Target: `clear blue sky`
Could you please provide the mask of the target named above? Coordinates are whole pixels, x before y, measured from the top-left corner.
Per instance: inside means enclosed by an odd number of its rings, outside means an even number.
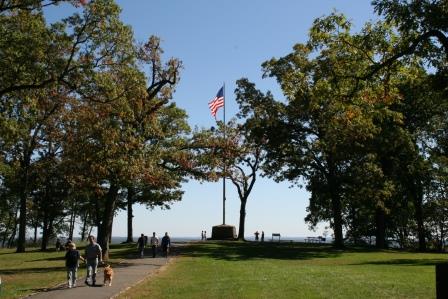
[[[334,9],[345,14],[355,25],[355,30],[360,29],[363,23],[376,17],[368,0],[243,0],[214,1],[210,0],[117,0],[122,9],[122,20],[133,27],[137,41],[145,41],[151,34],[162,38],[165,57],[175,57],[181,59],[185,66],[173,100],[188,113],[191,127],[210,127],[216,123],[210,115],[207,104],[225,81],[226,87],[226,118],[234,116],[237,108],[234,98],[235,81],[246,76],[263,91],[271,90],[278,98],[282,97],[278,87],[273,80],[261,78],[261,63],[273,57],[279,57],[291,52],[294,43],[306,41],[308,30],[315,18],[331,13]],[[182,202],[173,204],[170,210],[150,210],[135,204],[134,235],[149,234],[154,231],[160,235],[166,231],[177,237],[198,236],[203,229],[210,235],[212,225],[222,224],[222,183],[200,183],[192,181],[183,185],[185,192]],[[259,178],[248,201],[246,223],[246,236],[252,236],[256,230],[264,230],[268,238],[274,231],[288,236],[315,236],[323,234],[323,224],[315,232],[310,232],[304,220],[309,194],[303,189],[289,187],[289,182],[278,184],[268,179]],[[226,224],[234,224],[238,230],[239,213],[239,199],[234,187],[228,183]],[[113,236],[126,236],[126,211],[121,211],[114,221]],[[55,17],[65,9],[59,7],[51,11],[51,18]]]

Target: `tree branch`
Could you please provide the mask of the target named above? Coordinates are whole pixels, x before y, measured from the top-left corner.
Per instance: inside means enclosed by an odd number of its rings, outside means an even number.
[[[413,54],[420,43],[432,37],[436,37],[442,45],[445,50],[445,54],[446,54],[448,58],[448,37],[444,35],[445,34],[438,30],[429,30],[421,35],[415,40],[407,47],[386,60],[380,64],[374,65],[371,71],[358,79],[364,80],[368,79],[382,69],[391,66],[395,61],[404,56]]]

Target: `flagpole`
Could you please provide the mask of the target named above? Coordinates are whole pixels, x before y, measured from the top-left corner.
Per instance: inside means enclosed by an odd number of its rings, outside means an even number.
[[[225,225],[225,211],[226,191],[226,149],[227,143],[226,145],[225,143],[224,152],[224,165],[223,170],[224,168],[223,185],[223,225]],[[223,132],[224,136],[224,142],[226,143],[226,112],[225,114],[226,109],[226,105],[225,88],[225,81],[223,84],[223,95],[224,99],[223,120],[224,128]]]

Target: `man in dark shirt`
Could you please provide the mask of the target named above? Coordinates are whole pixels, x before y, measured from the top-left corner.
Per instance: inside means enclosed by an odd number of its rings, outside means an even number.
[[[162,239],[161,244],[163,252],[166,258],[167,256],[168,258],[169,248],[171,247],[170,238],[168,235],[167,231]]]
[[[144,234],[141,234],[141,235],[137,242],[137,246],[140,254],[140,257],[143,258],[144,256],[145,241],[145,237]]]

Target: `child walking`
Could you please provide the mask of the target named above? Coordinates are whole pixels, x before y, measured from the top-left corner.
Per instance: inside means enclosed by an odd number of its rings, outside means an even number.
[[[77,271],[79,264],[78,262],[80,258],[83,262],[85,260],[84,259],[80,254],[78,250],[76,250],[76,245],[72,242],[68,244],[68,250],[66,253],[65,258],[67,270],[67,274],[68,286],[69,288],[76,287]]]

